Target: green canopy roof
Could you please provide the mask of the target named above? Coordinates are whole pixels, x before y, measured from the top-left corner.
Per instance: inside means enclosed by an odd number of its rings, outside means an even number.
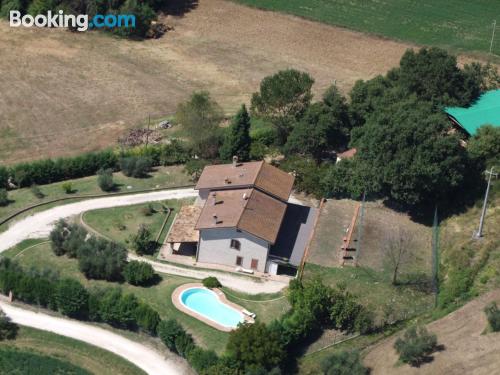
[[[471,136],[475,134],[478,128],[484,125],[489,124],[497,127],[500,126],[500,90],[494,90],[485,93],[472,105],[468,108],[452,107],[445,108],[445,112],[449,115]]]

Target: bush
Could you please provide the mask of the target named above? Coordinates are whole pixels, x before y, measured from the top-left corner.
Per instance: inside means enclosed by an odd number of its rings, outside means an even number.
[[[158,325],[161,319],[157,311],[152,308],[147,304],[141,303],[137,308],[135,312],[137,324],[139,328],[151,335],[156,335]]]
[[[120,161],[120,168],[125,175],[129,177],[142,178],[147,177],[150,171],[152,166],[152,162],[150,158],[144,157],[136,157],[132,156],[130,157],[122,158]]]
[[[172,351],[176,351],[175,341],[177,337],[185,333],[183,328],[177,321],[173,319],[163,320],[158,325],[157,333],[160,338],[165,345]]]
[[[369,369],[365,368],[360,360],[360,356],[358,352],[347,352],[343,351],[343,352],[333,354],[324,360],[321,366],[322,374],[327,375],[365,375],[369,374]]]
[[[8,193],[6,189],[0,189],[0,206],[7,206],[9,203]]]
[[[61,219],[57,223],[53,230],[50,232],[49,238],[51,241],[51,246],[55,255],[60,256],[65,254],[73,258],[77,256],[79,247],[83,245],[88,234],[84,228],[76,224],[69,224],[65,221]]]
[[[70,194],[74,193],[73,186],[71,182],[66,182],[61,185],[62,190],[67,194]]]
[[[148,205],[142,208],[141,209],[141,213],[145,216],[150,216],[157,212],[156,211],[153,206],[152,204],[148,204]]]
[[[192,368],[198,373],[200,373],[204,370],[209,368],[217,364],[218,358],[215,352],[211,350],[205,350],[201,348],[192,349],[188,355],[187,359]]]
[[[97,172],[98,176],[97,181],[98,185],[102,191],[107,192],[113,191],[115,189],[115,185],[113,179],[113,174],[111,169],[102,169]]]
[[[156,275],[153,268],[149,263],[138,261],[131,261],[124,267],[123,275],[125,279],[129,284],[134,285],[147,285],[151,283],[155,279]]]
[[[98,315],[101,320],[115,327],[133,330],[137,329],[136,312],[139,306],[137,299],[133,294],[123,294],[120,288],[108,288],[102,292],[101,296],[99,299],[99,306]]]
[[[175,339],[175,350],[181,357],[186,358],[193,349],[195,349],[195,345],[192,336],[184,331],[182,334],[178,335]]]
[[[496,303],[492,302],[485,307],[484,311],[487,317],[490,326],[493,331],[496,332],[500,331],[500,311]]]
[[[32,193],[35,197],[39,199],[43,199],[45,196],[44,194],[36,184],[33,184],[30,189]]]
[[[416,327],[411,327],[404,333],[403,337],[398,338],[395,343],[394,347],[399,355],[401,361],[417,367],[425,361],[437,348],[437,340],[436,335],[430,333],[423,327],[417,329]]]
[[[10,321],[10,319],[0,308],[0,341],[7,340],[11,340],[15,338],[17,336],[18,326]]]
[[[151,233],[147,227],[143,225],[141,225],[136,235],[132,239],[132,246],[135,251],[139,255],[151,254],[154,250],[154,244],[151,239],[152,237]]]
[[[222,285],[218,280],[216,277],[211,276],[206,278],[202,280],[202,282],[205,287],[208,288],[212,289],[214,288],[218,288],[222,287]]]
[[[121,281],[123,270],[127,263],[127,252],[124,247],[116,243],[101,239],[90,238],[79,247],[77,256],[79,263],[79,268],[85,275],[88,279],[102,279],[110,281]]]
[[[87,308],[89,295],[85,288],[77,281],[73,279],[63,279],[58,282],[55,293],[55,297],[59,311],[66,316],[77,318],[85,318],[87,315]]]

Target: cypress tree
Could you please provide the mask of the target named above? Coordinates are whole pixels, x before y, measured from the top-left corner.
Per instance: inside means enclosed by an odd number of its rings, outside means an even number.
[[[250,117],[245,105],[242,105],[241,109],[237,113],[233,120],[227,135],[220,150],[220,157],[225,160],[229,160],[236,155],[240,161],[248,161],[250,157],[250,152],[251,140],[249,130],[250,132]]]

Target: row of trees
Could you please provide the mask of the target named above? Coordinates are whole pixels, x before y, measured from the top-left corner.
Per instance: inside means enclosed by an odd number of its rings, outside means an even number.
[[[120,281],[124,279],[132,285],[148,285],[156,279],[156,275],[151,265],[147,263],[135,261],[127,262],[127,250],[122,246],[114,242],[105,239],[92,236],[81,226],[60,220],[51,232],[49,236],[54,254],[58,256],[67,255],[68,257],[78,259],[79,270],[89,279],[98,279],[110,281]]]

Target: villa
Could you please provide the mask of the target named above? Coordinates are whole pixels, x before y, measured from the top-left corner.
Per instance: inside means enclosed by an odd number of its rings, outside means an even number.
[[[313,208],[289,202],[294,180],[293,176],[262,161],[241,163],[235,157],[232,164],[213,165],[205,167],[195,188],[199,192],[194,205],[182,207],[170,228],[162,254],[163,258],[170,259],[178,255],[191,257],[197,265],[218,265],[232,268],[237,271],[273,274],[284,273],[292,274],[300,264],[318,211]]]

